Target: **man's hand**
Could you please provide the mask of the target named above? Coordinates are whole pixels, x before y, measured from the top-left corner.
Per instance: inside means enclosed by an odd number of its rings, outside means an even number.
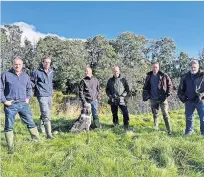
[[[14,100],[9,100],[11,101],[6,101],[5,100],[4,105],[8,106],[12,105],[12,101]]]
[[[109,101],[112,103],[114,103],[114,97],[113,96],[109,96]]]
[[[199,103],[201,101],[199,97],[200,96],[196,96],[193,100],[194,103]]]
[[[29,102],[29,99],[27,97],[25,101],[28,105]]]

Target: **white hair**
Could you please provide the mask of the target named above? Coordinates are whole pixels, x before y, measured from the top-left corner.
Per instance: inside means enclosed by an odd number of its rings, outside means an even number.
[[[194,60],[191,61],[189,65],[191,67],[193,67],[191,66],[195,64],[199,66],[199,61],[194,59]]]

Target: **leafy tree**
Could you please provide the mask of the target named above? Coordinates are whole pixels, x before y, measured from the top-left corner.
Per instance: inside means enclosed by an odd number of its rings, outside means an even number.
[[[117,37],[115,43],[111,42],[115,49],[117,55],[120,59],[119,60],[121,61],[121,65],[120,65],[123,72],[127,79],[128,79],[131,91],[134,92],[137,90],[141,90],[143,83],[143,79],[145,78],[146,74],[146,73],[149,69],[149,60],[147,59],[148,47],[148,42],[149,42],[145,37],[140,35],[136,35],[130,32],[125,32],[127,33],[123,33]]]
[[[200,53],[199,54],[200,66],[203,70],[204,68],[204,47]]]
[[[176,77],[180,77],[183,74],[187,72],[189,68],[188,65],[189,67],[190,58],[187,53],[181,52],[176,60],[173,61],[173,65],[172,68],[173,66],[172,72],[172,76],[178,78]]]
[[[88,64],[92,67],[94,75],[100,80],[101,86],[105,86],[108,78],[111,74],[111,70],[112,68],[116,63],[116,58],[114,49],[106,38],[102,36],[95,36],[97,37],[87,39],[86,44],[86,49],[88,53]]]
[[[171,74],[172,71],[171,71],[173,63],[176,57],[175,52],[176,47],[173,40],[170,38],[169,38],[166,37],[161,39],[152,41],[152,45],[150,46],[151,54],[152,61],[157,62],[159,62],[162,70],[167,73]]]
[[[22,57],[21,37],[22,33],[22,32],[18,26],[14,25],[4,25],[3,29],[2,27],[1,30],[1,60],[2,58],[1,65],[1,71],[4,71],[9,69],[12,65],[12,61],[15,57],[19,56]]]

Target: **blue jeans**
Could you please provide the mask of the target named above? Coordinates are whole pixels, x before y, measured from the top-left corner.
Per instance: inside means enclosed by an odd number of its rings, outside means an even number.
[[[193,129],[193,126],[194,112],[196,108],[200,119],[200,130],[202,135],[204,135],[204,101],[202,101],[198,103],[194,103],[190,101],[186,101],[188,102],[185,102],[185,107],[186,123],[186,128],[185,133],[186,135],[190,135]]]
[[[51,117],[52,102],[52,98],[51,96],[49,97],[39,97],[37,98],[39,103],[40,107],[41,116],[40,117],[44,124],[44,122],[46,122],[50,121]]]
[[[93,119],[94,120],[98,119],[98,102],[99,101],[95,100],[91,102],[91,107]]]
[[[24,102],[21,102],[13,104],[10,106],[4,106],[5,118],[5,127],[4,131],[7,132],[12,131],[15,121],[15,117],[17,113],[18,113],[22,121],[22,122],[26,124],[28,128],[33,128],[35,127],[35,123],[34,123],[31,111],[28,104]]]

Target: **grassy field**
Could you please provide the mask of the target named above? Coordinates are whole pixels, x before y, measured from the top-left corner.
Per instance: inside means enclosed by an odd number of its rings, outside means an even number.
[[[75,117],[58,116],[52,118],[54,127],[59,127],[64,132],[57,135],[54,141],[46,140],[44,134],[40,134],[42,142],[38,143],[30,141],[30,137],[26,128],[19,119],[16,120],[15,129],[15,153],[12,155],[7,155],[7,149],[3,132],[3,128],[1,125],[1,173],[3,177],[43,177],[47,176],[52,177],[137,177],[174,177],[178,176],[185,177],[204,177],[204,137],[199,136],[199,123],[197,114],[195,118],[195,127],[194,134],[189,137],[184,137],[183,134],[185,125],[184,116],[184,110],[170,112],[173,132],[173,136],[169,137],[165,131],[164,124],[160,115],[160,130],[155,130],[152,126],[153,123],[151,115],[131,115],[130,132],[125,133],[122,126],[122,118],[120,114],[120,120],[121,126],[117,128],[112,128],[111,114],[99,116],[102,124],[102,129],[98,130],[93,130],[89,132],[89,139],[86,133],[72,134],[67,132],[72,122]],[[35,116],[35,121],[39,120]]]

